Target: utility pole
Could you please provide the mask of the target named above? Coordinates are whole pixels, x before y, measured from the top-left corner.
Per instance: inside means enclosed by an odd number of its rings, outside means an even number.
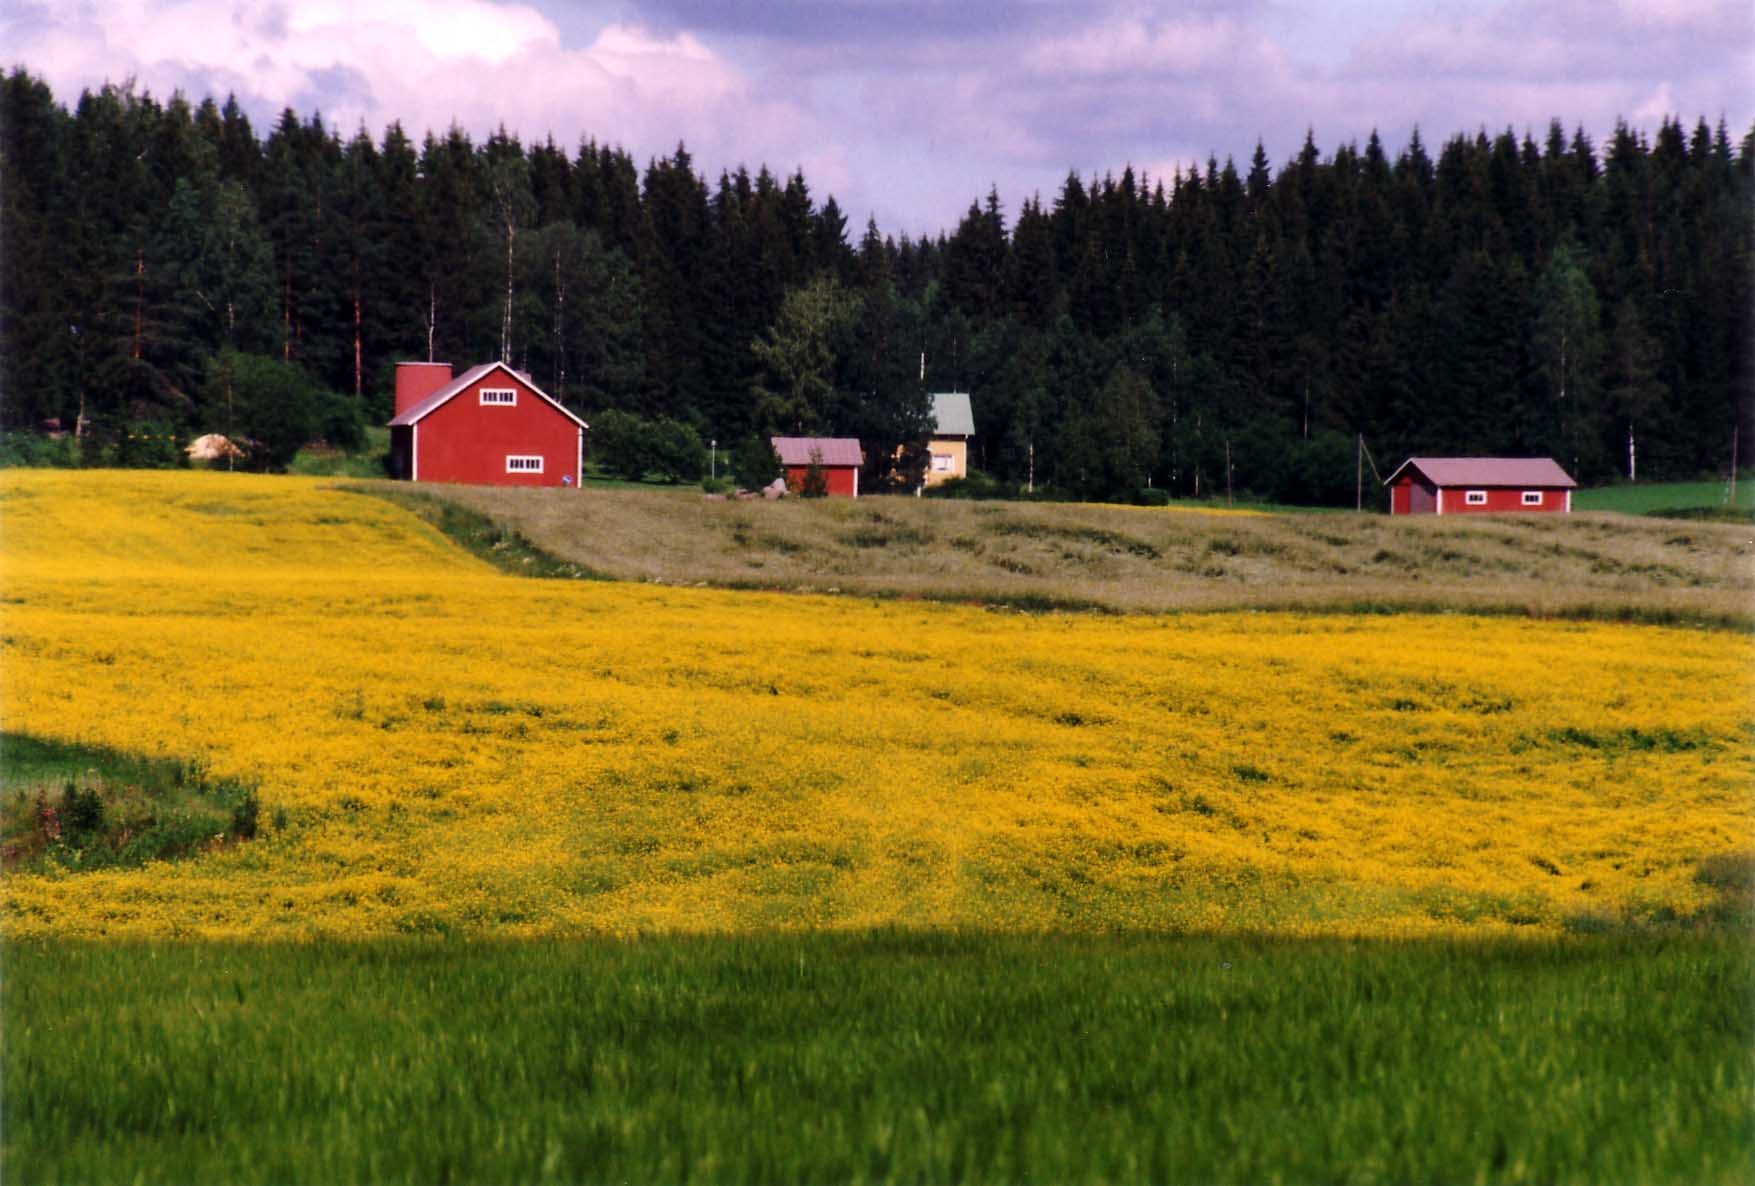
[[[1362,512],[1362,483],[1363,461],[1363,443],[1362,432],[1357,436],[1356,459],[1356,512]]]
[[[1738,463],[1738,445],[1740,426],[1740,422],[1733,425],[1733,431],[1729,493],[1730,504],[1733,510],[1736,506],[1736,487]]]

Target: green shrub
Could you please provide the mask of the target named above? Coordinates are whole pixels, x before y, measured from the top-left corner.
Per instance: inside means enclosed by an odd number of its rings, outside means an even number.
[[[64,832],[69,838],[89,836],[102,830],[105,817],[104,803],[101,795],[95,788],[82,788],[69,779],[64,788],[59,809]]]
[[[258,832],[259,813],[260,807],[258,798],[253,790],[245,790],[241,799],[232,809],[230,830],[233,837],[240,840],[254,839]]]
[[[167,860],[190,855],[215,839],[224,835],[226,825],[222,820],[174,808],[160,815],[152,825],[130,840],[121,850],[118,859],[123,865],[139,865],[155,860]]]
[[[747,490],[759,490],[772,483],[782,473],[782,465],[769,440],[763,437],[753,436],[747,438],[732,451],[730,458],[731,470],[738,486]]]
[[[187,465],[187,457],[182,448],[183,439],[174,426],[164,420],[125,421],[116,429],[113,463],[123,468],[166,469]]]
[[[802,498],[825,498],[829,492],[826,473],[822,463],[820,451],[813,449],[798,492]]]
[[[591,417],[590,447],[593,461],[605,471],[615,476],[637,481],[644,478],[646,462],[643,444],[643,421],[633,414],[611,409],[600,412]]]
[[[279,471],[286,469],[301,448],[320,437],[341,448],[358,448],[365,442],[354,401],[325,390],[298,366],[272,358],[226,350],[213,357],[202,394],[202,415],[208,423],[251,442],[248,461],[251,468]]]
[[[592,416],[592,457],[600,467],[617,477],[631,481],[643,481],[652,475],[669,482],[696,481],[707,467],[707,449],[696,430],[688,424],[668,418],[649,421],[635,414],[611,409]]]
[[[957,477],[927,488],[925,492],[925,497],[955,499],[1005,499],[1017,497],[1017,490],[980,471],[970,470],[966,477]]]
[[[79,442],[70,435],[51,437],[29,432],[0,432],[0,468],[38,467],[73,468],[81,464]]]

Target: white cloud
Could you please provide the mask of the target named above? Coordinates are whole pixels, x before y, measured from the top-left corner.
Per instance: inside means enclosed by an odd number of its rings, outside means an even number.
[[[1749,5],[1743,0],[1618,0],[1617,7],[1632,22],[1643,25],[1682,29],[1720,30],[1747,26],[1750,19]]]
[[[80,90],[131,77],[162,98],[178,88],[195,97],[232,92],[259,117],[289,106],[305,115],[315,108],[344,133],[361,124],[375,131],[397,119],[414,135],[458,123],[479,137],[502,124],[528,141],[551,134],[566,145],[583,135],[629,147],[637,156],[663,154],[685,141],[701,164],[768,161],[806,164],[818,185],[847,178],[845,166],[816,121],[794,102],[771,95],[687,31],[660,36],[633,24],[609,24],[586,47],[566,47],[556,24],[535,5],[491,0],[299,0],[284,4],[222,0],[107,0],[100,12],[61,0],[34,4],[26,0],[17,18],[0,19],[0,39],[13,59],[47,80],[59,98],[71,104]]]
[[[1631,119],[1634,125],[1649,128],[1669,116],[1676,114],[1677,108],[1671,92],[1671,85],[1667,82],[1660,85],[1642,102],[1635,106],[1631,114]]]
[[[1072,34],[1040,42],[1026,56],[1025,63],[1035,70],[1061,74],[1105,74],[1119,72],[1206,72],[1218,63],[1234,68],[1268,48],[1265,38],[1232,18],[1210,16],[1149,23],[1130,17],[1091,25]]]

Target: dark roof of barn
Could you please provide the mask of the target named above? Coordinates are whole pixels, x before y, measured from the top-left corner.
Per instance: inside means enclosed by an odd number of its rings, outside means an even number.
[[[776,436],[771,438],[771,444],[785,466],[808,466],[813,460],[812,454],[816,452],[819,463],[824,466],[860,466],[864,461],[859,439],[848,438],[788,437]]]
[[[470,387],[496,368],[505,371],[526,385],[532,392],[583,428],[589,427],[585,422],[535,385],[526,373],[517,371],[500,361],[475,366],[433,392],[389,422],[392,427],[413,425],[457,395]]]
[[[1412,467],[1434,485],[1440,487],[1574,488],[1577,484],[1552,458],[1416,458],[1407,459],[1385,480],[1385,484],[1394,483],[1404,471]]]

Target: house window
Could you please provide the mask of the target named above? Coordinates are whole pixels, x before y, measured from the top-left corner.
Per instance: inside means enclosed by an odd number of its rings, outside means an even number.
[[[516,389],[504,388],[481,388],[479,394],[480,405],[507,406],[516,406]]]
[[[508,455],[506,459],[506,473],[535,473],[539,474],[543,472],[543,457],[539,455]]]
[[[1527,506],[1539,506],[1543,504],[1543,493],[1540,491],[1524,491],[1522,494],[1522,505]]]
[[[954,459],[953,455],[933,453],[932,458],[932,470],[937,473],[947,473],[954,472]]]
[[[1472,506],[1483,506],[1487,504],[1487,492],[1483,490],[1471,490],[1465,492],[1465,505]]]

